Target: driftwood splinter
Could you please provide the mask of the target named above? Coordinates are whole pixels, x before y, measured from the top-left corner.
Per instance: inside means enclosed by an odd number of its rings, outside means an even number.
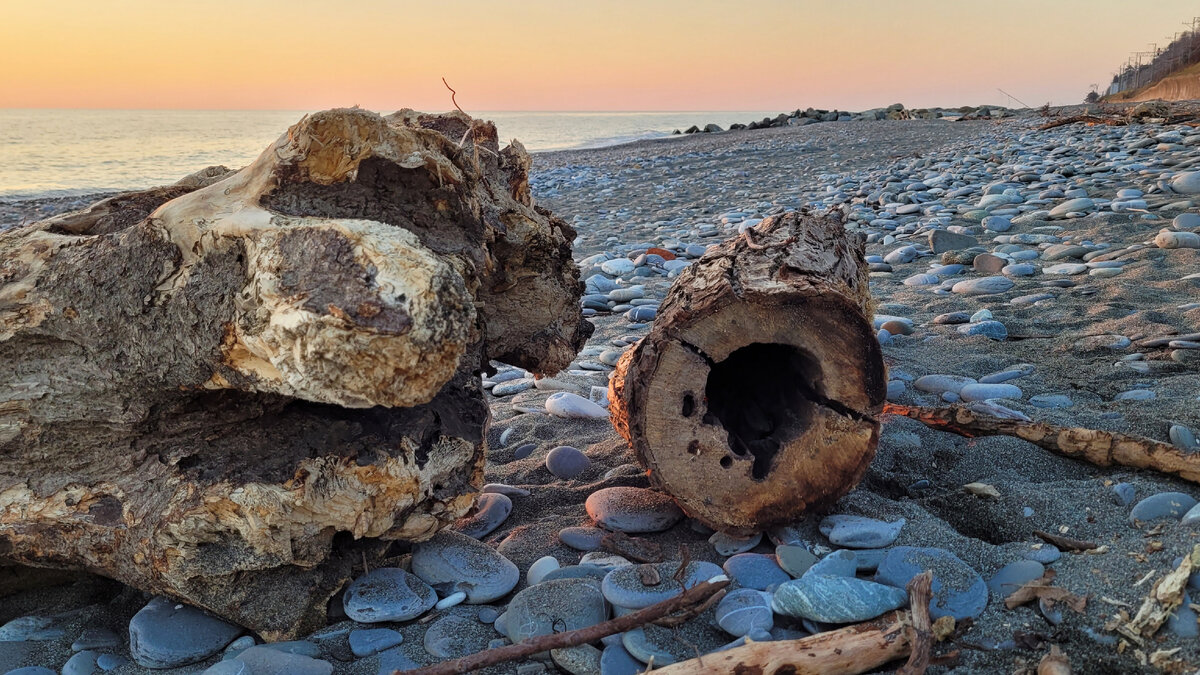
[[[733,533],[748,533],[795,520],[806,510],[833,503],[855,486],[874,457],[880,426],[875,416],[886,395],[882,354],[870,320],[870,298],[861,236],[847,232],[837,214],[788,213],[772,217],[710,251],[682,272],[668,293],[648,335],[622,357],[610,382],[611,415],[615,428],[628,441],[655,485],[674,497],[687,514],[716,529]]]

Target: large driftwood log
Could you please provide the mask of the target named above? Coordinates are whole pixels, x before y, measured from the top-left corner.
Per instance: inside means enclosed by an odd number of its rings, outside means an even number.
[[[874,416],[886,395],[882,354],[868,318],[870,299],[861,237],[847,233],[839,217],[792,213],[772,217],[710,251],[682,273],[665,298],[650,333],[623,356],[610,383],[611,418],[657,486],[673,496],[689,515],[720,531],[747,533],[793,520],[808,509],[833,503],[859,481],[874,456],[880,425]]]
[[[581,285],[569,250],[574,234],[566,223],[532,204],[527,183],[529,157],[517,142],[500,151],[494,127],[458,113],[437,116],[404,111],[386,118],[356,108],[308,115],[241,172],[209,171],[172,186],[110,198],[87,209],[0,235],[0,435],[0,559],[27,565],[92,571],[211,610],[271,638],[288,638],[323,624],[326,602],[348,578],[353,563],[381,555],[391,540],[423,540],[467,511],[482,477],[487,411],[478,377],[491,357],[551,374],[569,363],[592,329],[577,309]],[[459,147],[466,129],[473,128],[474,143]]]

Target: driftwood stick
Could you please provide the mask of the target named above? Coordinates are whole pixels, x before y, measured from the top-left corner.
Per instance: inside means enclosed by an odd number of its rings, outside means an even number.
[[[393,671],[393,675],[457,675],[551,650],[576,646],[593,642],[607,636],[631,630],[681,610],[686,610],[696,605],[702,604],[713,595],[724,590],[731,583],[727,581],[702,582],[679,595],[636,612],[619,617],[585,628],[535,637],[515,644],[480,652],[454,660],[440,662],[426,667],[404,671]]]
[[[1046,532],[1041,530],[1034,530],[1033,534],[1044,541],[1053,545],[1061,550],[1072,552],[1084,552],[1093,550],[1099,548],[1099,545],[1093,542],[1071,538]]]
[[[932,626],[929,610],[931,595],[932,572],[927,570],[913,578],[907,585],[912,615],[911,650],[907,663],[897,671],[897,675],[923,675],[930,664],[933,643]]]
[[[1123,118],[1107,117],[1101,117],[1093,115],[1075,115],[1061,118],[1046,123],[1038,127],[1039,130],[1046,130],[1076,123],[1097,124],[1111,126],[1124,126],[1128,124],[1127,120]]]
[[[932,428],[968,437],[1003,435],[1018,437],[1060,455],[1086,461],[1101,467],[1120,466],[1152,470],[1177,476],[1192,483],[1200,483],[1200,454],[1187,454],[1171,445],[1143,437],[1108,431],[1058,426],[1047,423],[1001,418],[976,412],[961,406],[937,408],[887,403],[882,413],[901,415],[915,419]]]
[[[905,657],[910,653],[912,637],[912,614],[908,611],[895,611],[869,622],[862,623],[796,640],[769,642],[748,642],[742,646],[720,652],[708,654],[701,659],[692,659],[654,670],[655,675],[727,675],[731,673],[789,673],[793,675],[855,675],[873,670],[891,661]]]

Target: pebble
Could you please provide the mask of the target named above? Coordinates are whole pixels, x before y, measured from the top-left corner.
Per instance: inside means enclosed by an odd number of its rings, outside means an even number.
[[[90,650],[84,650],[74,654],[67,661],[64,665],[61,671],[62,675],[91,675],[97,671],[97,663],[98,653]]]
[[[996,600],[1001,601],[1030,581],[1041,578],[1045,571],[1043,564],[1039,562],[1027,559],[1013,562],[1001,568],[986,584]]]
[[[548,413],[554,416],[569,419],[606,419],[610,416],[607,410],[586,398],[570,392],[559,391],[552,394],[545,400],[545,408]]]
[[[907,602],[907,593],[902,589],[858,578],[809,573],[801,578],[782,583],[772,596],[771,606],[775,612],[789,616],[827,623],[848,623],[865,621],[902,606]]]
[[[842,547],[860,549],[881,548],[889,546],[895,541],[906,521],[903,517],[891,523],[866,517],[850,515],[831,515],[823,518],[819,525],[820,532],[827,537],[833,545]]]
[[[600,668],[601,675],[636,675],[645,669],[645,665],[637,660],[620,644],[605,646],[601,653]]]
[[[642,566],[627,566],[612,570],[605,577],[602,583],[602,591],[605,598],[614,605],[628,609],[640,609],[673,597],[681,593],[685,589],[724,573],[716,564],[704,561],[694,561],[688,564],[684,577],[684,586],[673,578],[681,564],[676,561],[645,565],[654,569],[654,573],[641,571]],[[643,573],[656,574],[658,582],[652,585],[643,584]]]
[[[957,556],[945,549],[901,546],[890,549],[881,561],[874,577],[876,581],[901,589],[915,576],[926,570],[933,570],[932,591],[933,595],[930,607],[931,617],[951,616],[958,620],[977,617],[983,612],[988,600],[988,588],[979,574]]]
[[[608,620],[608,609],[598,581],[591,578],[567,578],[547,581],[527,587],[516,594],[509,603],[505,623],[507,637],[515,643],[532,637],[583,628]]]
[[[460,533],[473,538],[480,539],[494,531],[509,517],[513,507],[512,501],[507,495],[499,493],[482,493],[476,500],[474,513],[456,522],[455,529]]]
[[[803,576],[816,575],[851,577],[855,576],[857,569],[856,554],[852,551],[843,549],[837,551],[833,551],[816,562],[805,572]]]
[[[771,630],[774,626],[770,595],[754,589],[741,588],[728,592],[716,606],[714,615],[719,627],[734,637],[741,637],[757,630]],[[786,583],[795,583],[793,580]]]
[[[404,638],[402,634],[395,630],[386,628],[377,629],[357,629],[350,631],[348,639],[352,653],[359,658],[369,656],[401,644]]]
[[[965,385],[959,392],[960,397],[965,401],[982,401],[990,399],[1019,399],[1023,396],[1021,389],[1013,385],[1000,383],[985,384],[979,383]]]
[[[573,446],[557,446],[549,451],[545,460],[545,467],[555,476],[564,480],[570,480],[579,476],[590,467],[591,461],[583,452]]]
[[[588,526],[582,527],[568,527],[558,531],[558,539],[564,544],[579,551],[585,552],[596,551],[600,549],[601,541],[606,533],[600,528]]]
[[[775,556],[755,553],[739,553],[728,558],[721,567],[726,573],[739,587],[763,591],[792,578],[776,561]]]
[[[1061,558],[1061,551],[1053,545],[1049,544],[1041,544],[1041,545],[1031,549],[1024,554],[1023,558],[1046,565],[1055,562]]]
[[[467,594],[467,602],[471,604],[485,604],[506,595],[519,581],[520,573],[513,563],[487,545],[477,540],[455,532],[443,530],[428,541],[415,545],[411,561],[412,572],[422,580],[441,592],[443,587],[453,592],[461,591]]]
[[[961,376],[936,374],[919,377],[913,384],[914,388],[920,391],[937,394],[947,392],[958,393],[967,385],[977,382],[972,378]]]
[[[172,668],[200,662],[219,652],[243,632],[241,628],[190,606],[183,605],[162,597],[156,597],[134,615],[129,624],[130,650],[134,660],[140,665],[149,668]]]
[[[423,637],[423,648],[429,655],[439,659],[456,659],[486,649],[490,640],[495,639],[495,631],[492,626],[455,615],[447,615],[429,625]]]
[[[1131,483],[1122,482],[1113,485],[1111,488],[1115,503],[1122,506],[1129,505],[1135,499],[1136,489]]]
[[[1163,492],[1144,498],[1135,505],[1129,515],[1129,522],[1133,524],[1142,523],[1148,523],[1160,520],[1171,520],[1178,521],[1197,503],[1196,499],[1187,494],[1179,492]]]
[[[551,571],[542,577],[541,581],[550,581],[555,579],[570,578],[591,578],[601,582],[610,569],[591,564],[581,564],[562,567]]]
[[[628,487],[611,487],[598,490],[590,495],[585,502],[587,512],[597,524],[604,528],[630,534],[656,532],[667,530],[683,517],[683,513],[669,496],[646,488]]]
[[[1170,426],[1168,434],[1169,440],[1177,447],[1182,450],[1189,451],[1200,449],[1200,444],[1191,430],[1185,426],[1176,424]]]
[[[776,547],[776,559],[781,568],[794,577],[799,578],[818,562],[818,557],[803,546],[784,544]]]
[[[1157,235],[1154,240],[1155,245],[1162,249],[1200,249],[1200,234],[1193,232],[1177,232],[1164,230]]]
[[[971,323],[959,327],[958,331],[963,334],[968,336],[981,335],[991,339],[1000,341],[1006,339],[1008,335],[1008,331],[1004,324],[998,321],[990,320]]]
[[[553,662],[563,670],[572,675],[601,675],[601,651],[592,645],[584,644],[573,647],[554,649],[550,651]]]
[[[751,550],[761,542],[763,534],[759,533],[746,537],[739,537],[720,532],[716,532],[707,540],[721,556],[731,556]]]
[[[113,631],[106,628],[88,628],[71,644],[71,649],[75,651],[99,649],[111,649],[119,647],[123,644],[123,640]]]
[[[547,575],[556,570],[560,569],[560,565],[557,559],[553,556],[543,556],[531,564],[526,573],[526,583],[532,586],[540,583]]]
[[[432,608],[438,600],[433,588],[417,577],[400,568],[377,568],[356,579],[349,585],[343,598],[344,611],[350,619],[362,623],[373,623],[387,621],[406,621],[416,618]]]
[[[1016,284],[1010,279],[1003,276],[990,276],[980,278],[965,280],[954,284],[951,290],[955,293],[971,296],[1003,293],[1011,289]]]
[[[1060,394],[1041,394],[1030,397],[1028,401],[1029,404],[1039,408],[1048,409],[1059,409],[1072,407],[1074,403],[1068,396]]]

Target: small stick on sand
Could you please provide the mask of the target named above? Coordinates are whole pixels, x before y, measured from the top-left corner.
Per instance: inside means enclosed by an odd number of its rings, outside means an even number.
[[[682,594],[630,614],[581,629],[539,636],[511,645],[483,651],[454,660],[445,661],[425,667],[406,671],[393,671],[393,675],[456,675],[533,655],[542,652],[590,643],[607,636],[631,630],[681,610],[686,610],[705,603],[711,596],[722,591],[729,585],[729,581],[703,582],[686,590]]]
[[[930,664],[933,641],[931,618],[929,612],[929,605],[931,597],[932,572],[927,570],[913,578],[907,585],[912,615],[912,627],[911,650],[907,663],[897,671],[897,675],[923,675]]]
[[[1171,445],[1147,438],[1116,432],[1059,426],[1046,423],[996,417],[974,411],[962,406],[937,408],[886,403],[882,413],[901,415],[915,419],[932,428],[968,437],[1003,435],[1018,437],[1060,455],[1087,461],[1098,466],[1107,467],[1116,465],[1156,471],[1177,476],[1187,481],[1200,484],[1200,454],[1188,454]]]
[[[1039,530],[1034,530],[1033,534],[1044,541],[1053,545],[1061,550],[1072,552],[1084,552],[1094,550],[1100,546],[1093,542],[1075,539],[1046,532]]]

